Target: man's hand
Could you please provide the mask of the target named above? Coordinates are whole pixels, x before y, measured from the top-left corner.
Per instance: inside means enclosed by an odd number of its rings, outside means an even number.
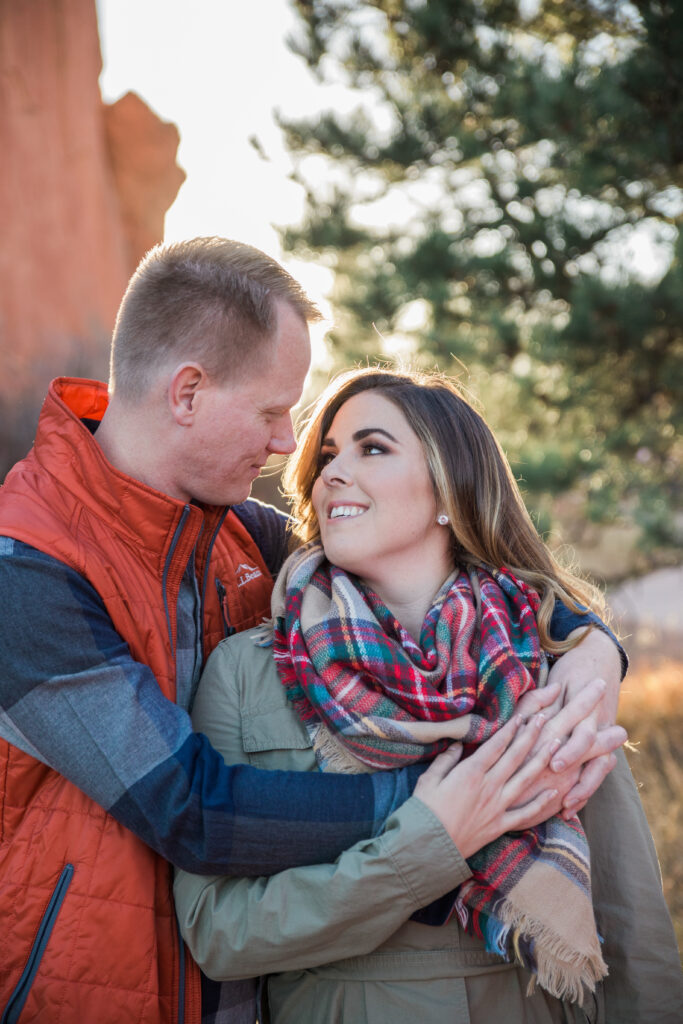
[[[443,753],[437,756],[415,786],[414,795],[427,805],[440,820],[463,856],[467,858],[505,832],[529,828],[545,820],[557,811],[558,790],[554,788],[538,790],[535,783],[546,767],[551,752],[546,745],[532,754],[545,720],[543,714],[537,714],[524,724],[521,715],[516,715],[465,760],[461,762],[462,744],[454,743]],[[535,797],[524,800],[520,797],[531,787],[536,789]]]
[[[555,749],[545,783],[554,775],[556,788],[565,793],[562,803],[563,817],[568,818],[581,809],[616,763],[613,752],[628,739],[625,730],[615,725],[619,693],[621,666],[619,653],[612,639],[600,629],[592,629],[579,645],[559,658],[551,670],[546,690],[555,695],[550,703],[546,702],[549,695],[542,690],[526,694],[518,706],[518,711],[528,717],[542,709],[548,720],[539,738],[538,745],[552,742]],[[561,714],[562,709],[586,688],[600,688],[601,694],[594,708],[582,719],[570,728]],[[582,627],[569,635],[573,638],[582,635],[586,629]]]

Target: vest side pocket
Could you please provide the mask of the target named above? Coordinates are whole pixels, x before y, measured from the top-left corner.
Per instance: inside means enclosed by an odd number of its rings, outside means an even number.
[[[74,873],[73,864],[66,864],[61,873],[40,923],[24,969],[0,1019],[0,1024],[17,1024],[21,1013],[38,970],[59,912]]]

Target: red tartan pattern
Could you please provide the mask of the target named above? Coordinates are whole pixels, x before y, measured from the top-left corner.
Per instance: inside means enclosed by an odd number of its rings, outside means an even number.
[[[539,596],[507,573],[476,570],[482,601],[481,629],[477,630],[475,602],[470,577],[464,570],[444,583],[425,619],[419,646],[404,630],[376,594],[357,579],[319,559],[319,550],[311,549],[294,569],[286,594],[284,621],[276,622],[274,651],[280,676],[302,718],[307,722],[323,721],[356,757],[373,767],[391,767],[433,757],[451,741],[448,737],[425,743],[417,742],[410,726],[414,722],[446,723],[469,714],[465,743],[473,745],[489,737],[511,717],[522,694],[536,686],[543,658],[536,623]],[[307,586],[317,590],[326,600],[326,617],[302,626],[302,608]]]
[[[446,737],[422,743],[416,733],[424,722],[449,727],[460,719],[467,724],[463,737],[467,754],[508,721],[522,695],[537,685],[544,658],[537,630],[538,595],[508,571],[478,568],[470,575],[463,570],[445,582],[426,617],[418,646],[370,588],[326,562],[320,545],[309,545],[292,555],[281,571],[274,602],[274,659],[289,698],[313,733],[322,722],[355,757],[372,767],[390,768],[433,757],[452,741]],[[500,837],[468,860],[473,876],[458,889],[451,906],[469,932],[484,936],[487,949],[507,959],[515,958],[538,975],[538,983],[556,996],[577,1001],[605,974],[591,906],[589,855],[586,839],[578,819],[567,822],[557,816],[533,829]],[[553,890],[562,893],[562,902],[583,905],[580,934],[568,934],[546,911],[547,895],[542,886],[531,885],[531,906],[517,907],[513,890],[537,865],[554,869]],[[481,593],[481,620],[478,627],[474,587]],[[424,912],[424,923],[442,923]]]

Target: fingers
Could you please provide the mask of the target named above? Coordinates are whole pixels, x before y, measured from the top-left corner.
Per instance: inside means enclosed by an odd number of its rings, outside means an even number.
[[[480,745],[477,749],[467,760],[466,764],[471,768],[477,768],[485,772],[498,762],[514,738],[519,728],[522,724],[522,716],[514,715],[509,721],[492,736]]]
[[[595,710],[605,692],[606,684],[601,680],[593,680],[572,697],[565,705],[549,722],[542,737],[543,743],[553,739],[558,747],[557,739],[562,740],[567,736],[571,736],[571,745],[567,744],[553,760],[552,765],[555,771],[562,771],[569,764],[583,759],[595,740],[597,732],[597,714]]]
[[[561,748],[551,762],[552,771],[563,771],[568,765],[587,763],[594,758],[610,753],[623,745],[628,740],[628,733],[620,726],[614,725],[599,729],[597,710],[584,722],[579,724],[572,735]]]
[[[507,725],[482,745],[473,757],[478,759],[478,766],[489,773],[491,780],[495,785],[503,786],[524,762],[535,744],[545,721],[545,716],[541,712],[524,725],[519,722],[519,716],[515,716]]]
[[[615,753],[609,753],[593,759],[584,766],[577,783],[566,795],[563,801],[563,807],[562,816],[566,819],[572,816],[581,810],[609,773],[617,764]]]
[[[598,729],[597,711],[595,711],[576,725],[570,737],[553,758],[551,765],[552,771],[561,772],[569,765],[585,761],[596,740]]]
[[[623,727],[616,725],[599,729],[594,742],[588,753],[587,762],[592,759],[615,751],[621,747],[628,739],[628,733]]]
[[[559,811],[559,798],[558,791],[554,789],[546,789],[527,804],[508,811],[504,814],[505,831],[517,831],[535,826],[551,817]]]
[[[543,743],[526,762],[521,765],[515,773],[502,782],[502,794],[505,807],[520,806],[530,799],[529,794],[534,798],[549,787],[564,794],[571,788],[569,782],[566,778],[566,773],[555,782],[554,776],[550,776],[547,770],[553,747],[548,743]],[[572,778],[572,783],[576,780]]]
[[[606,683],[600,679],[596,679],[582,687],[564,706],[553,719],[553,725],[557,735],[568,735],[572,733],[577,725],[588,717],[595,710],[606,690]]]
[[[540,689],[534,689],[524,694],[517,704],[516,709],[517,714],[521,715],[525,720],[530,718],[542,710],[546,710],[546,717],[550,717],[553,711],[547,711],[558,699],[562,690],[558,683],[554,683]]]
[[[415,794],[419,795],[420,788],[424,788],[423,784],[432,785],[438,785],[451,771],[460,760],[462,755],[463,747],[462,743],[457,742],[451,744],[448,749],[440,754],[433,760],[428,768],[422,775],[418,781],[415,788]]]

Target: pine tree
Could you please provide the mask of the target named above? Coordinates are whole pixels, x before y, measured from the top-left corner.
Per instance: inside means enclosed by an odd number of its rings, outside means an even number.
[[[639,3],[604,0],[296,0],[302,33],[291,44],[323,82],[344,82],[359,98],[352,115],[327,112],[314,122],[282,122],[307,202],[304,224],[283,231],[284,246],[298,256],[324,262],[335,270],[336,329],[330,337],[340,365],[380,350],[379,334],[387,338],[387,354],[403,346],[414,361],[453,372],[466,365],[465,380],[479,396],[537,511],[549,508],[548,496],[572,488],[585,494],[587,512],[598,520],[630,516],[641,525],[646,546],[672,544],[682,450],[674,428],[680,417],[683,341],[683,13],[680,0]]]

